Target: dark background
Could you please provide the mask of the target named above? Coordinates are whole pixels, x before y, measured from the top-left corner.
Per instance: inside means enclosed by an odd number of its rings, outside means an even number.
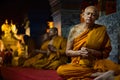
[[[36,44],[40,45],[39,44],[39,39],[40,41],[39,36],[40,36],[46,32],[46,28],[48,27],[47,25],[47,21],[51,21],[52,20],[50,8],[49,1],[47,0],[1,0],[0,3],[0,26],[4,23],[5,19],[8,19],[9,21],[12,20],[13,22],[14,23],[18,25],[16,26],[21,26],[21,24],[23,21],[25,15],[28,15],[29,21],[30,19],[30,23],[31,37],[35,40]]]
[[[14,20],[16,20],[16,22],[19,21],[20,21],[20,20],[25,13],[31,14],[30,15],[30,16],[33,15],[40,16],[41,15],[45,16],[44,15],[48,17],[51,13],[50,12],[50,8],[48,0],[41,0],[43,1],[39,0],[1,0],[0,5],[0,19],[6,18],[10,18]]]

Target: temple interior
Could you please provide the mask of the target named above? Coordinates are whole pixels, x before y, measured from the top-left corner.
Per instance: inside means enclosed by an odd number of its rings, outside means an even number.
[[[11,2],[7,0],[6,0],[1,3],[0,4],[6,4],[7,7],[3,7],[6,5],[0,5],[3,8],[0,8],[1,9],[0,18],[0,24],[1,28],[0,33],[0,48],[1,52],[3,49],[5,53],[10,53],[11,55],[12,60],[10,61],[8,58],[7,66],[11,65],[14,66],[18,66],[19,64],[18,60],[19,60],[20,57],[24,57],[27,58],[32,50],[33,49],[40,49],[41,45],[42,35],[49,31],[50,28],[54,27],[58,28],[58,33],[59,35],[64,37],[67,38],[68,36],[69,31],[72,26],[79,23],[83,21],[82,17],[81,19],[81,14],[85,7],[90,6],[88,5],[93,5],[97,7],[99,11],[99,14],[100,16],[98,20],[96,20],[96,23],[105,25],[107,26],[107,30],[110,37],[112,46],[112,50],[110,53],[109,59],[110,59],[115,62],[120,64],[120,17],[119,19],[120,13],[120,0],[45,0],[38,2],[37,0],[36,2],[32,0],[11,0]],[[2,58],[2,51],[0,54],[0,62],[2,66],[2,61],[1,56]],[[11,6],[10,8],[8,7]]]

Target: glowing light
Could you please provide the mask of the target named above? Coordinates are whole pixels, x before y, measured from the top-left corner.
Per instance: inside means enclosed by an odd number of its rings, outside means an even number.
[[[50,21],[48,23],[49,28],[53,28],[54,26],[54,22]]]
[[[49,30],[49,29],[47,29],[46,31],[48,34]]]
[[[16,25],[11,22],[11,28],[12,32],[16,34],[17,32],[17,30]]]

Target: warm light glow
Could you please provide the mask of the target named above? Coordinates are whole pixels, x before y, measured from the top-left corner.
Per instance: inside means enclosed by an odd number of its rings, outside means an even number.
[[[49,29],[47,29],[46,31],[48,34],[49,30]]]
[[[8,20],[6,18],[5,23],[6,24],[8,24]]]
[[[30,36],[30,27],[27,27],[25,33],[26,35]]]
[[[10,35],[11,28],[9,24],[8,25],[8,20],[6,18],[5,23],[2,24],[1,29],[4,33],[4,37],[8,37],[9,33]]]
[[[54,27],[54,23],[51,21],[49,21],[48,24],[49,28],[53,28]]]
[[[2,40],[0,40],[0,51],[3,51],[4,49],[4,44]]]
[[[12,32],[16,34],[17,33],[17,29],[15,24],[11,23],[11,28]]]

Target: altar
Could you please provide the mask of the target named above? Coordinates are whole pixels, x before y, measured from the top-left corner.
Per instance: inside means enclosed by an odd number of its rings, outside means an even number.
[[[12,54],[11,58],[12,56],[12,60],[11,65],[15,66],[19,64],[16,62],[16,58],[18,61],[19,57],[26,57],[27,55],[27,47],[24,42],[23,37],[25,35],[21,34],[17,34],[18,29],[17,29],[15,24],[13,24],[12,20],[11,23],[8,23],[8,21],[6,18],[5,23],[3,23],[2,27],[1,25],[1,29],[3,33],[2,37],[1,35],[1,40],[3,43],[4,48],[3,46],[4,57],[5,55],[6,57],[6,53],[11,54]]]

